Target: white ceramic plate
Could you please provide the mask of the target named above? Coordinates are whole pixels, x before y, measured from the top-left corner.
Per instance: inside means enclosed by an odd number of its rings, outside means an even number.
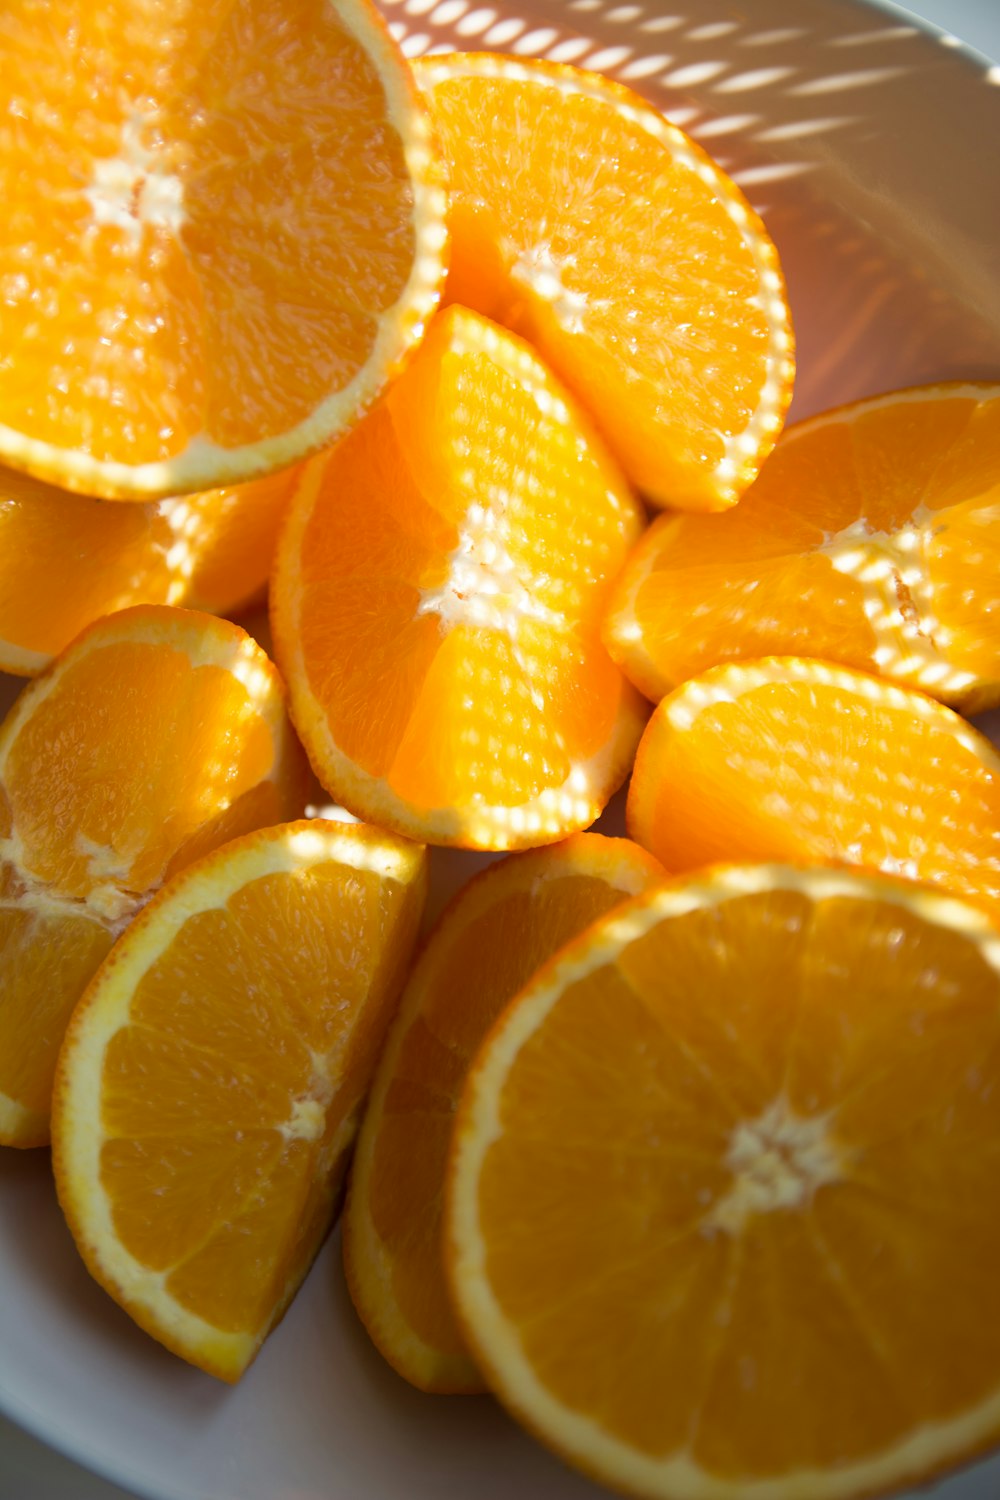
[[[901,11],[846,0],[526,0],[522,10],[509,0],[385,0],[390,19],[410,54],[459,46],[539,54],[600,68],[640,89],[716,154],[764,214],[786,265],[799,342],[798,415],[878,389],[945,377],[1000,376],[1000,201],[996,180],[1000,124],[1000,73],[948,39],[921,30]],[[422,1398],[394,1376],[375,1353],[353,1315],[341,1278],[338,1240],[330,1242],[288,1316],[237,1390],[226,1389],[158,1349],[89,1281],[55,1207],[46,1154],[0,1153],[0,1409],[55,1447],[150,1500],[511,1500],[580,1500],[603,1492],[571,1473],[519,1432],[489,1400]],[[1000,1489],[1000,1457],[936,1486],[940,1500],[994,1500]],[[438,860],[439,892],[466,873],[460,856]],[[0,1500],[35,1500],[36,1490],[8,1489],[0,1466]],[[76,1489],[46,1487],[45,1494],[71,1500]],[[0,708],[16,687],[0,678]]]

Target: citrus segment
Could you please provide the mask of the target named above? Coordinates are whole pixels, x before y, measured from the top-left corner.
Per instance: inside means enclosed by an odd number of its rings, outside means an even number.
[[[13,471],[3,472],[0,505],[0,670],[21,675],[36,675],[95,618],[139,603],[172,604],[226,614],[251,599],[267,582],[280,523],[298,473],[298,467],[244,485],[127,507],[68,493]]]
[[[61,1053],[54,1097],[53,1140],[55,1171],[62,1207],[90,1271],[141,1325],[178,1354],[225,1380],[237,1380],[299,1286],[332,1220],[360,1108],[419,923],[426,881],[425,851],[378,830],[316,820],[263,830],[228,844],[176,878],[142,913],[102,966],[75,1013]]]
[[[428,99],[449,170],[451,255],[447,294],[525,334],[591,413],[630,479],[657,503],[698,511],[725,509],[736,501],[775,442],[791,393],[793,366],[791,329],[778,257],[764,227],[739,191],[703,150],[634,93],[597,75],[550,63],[493,56],[458,54],[417,61],[414,72]]]
[[[631,834],[674,872],[728,859],[780,859],[858,864],[944,887],[965,896],[996,916],[1000,911],[1000,760],[991,744],[952,711],[920,693],[809,659],[777,659],[724,665],[694,679],[663,700],[654,713],[638,751],[626,813]]]
[[[446,1266],[462,1328],[489,1384],[518,1417],[571,1462],[619,1490],[663,1500],[728,1500],[759,1493],[775,1500],[847,1500],[927,1478],[1000,1437],[1000,1301],[995,1274],[1000,1232],[991,1194],[1000,1142],[1000,941],[987,918],[966,905],[882,876],[744,866],[661,887],[596,923],[529,984],[496,1024],[473,1065],[458,1109],[446,1195]]]
[[[723,517],[662,517],[643,535],[615,585],[604,630],[607,647],[632,680],[655,701],[693,675],[728,659],[799,653],[879,673],[972,712],[1000,699],[1000,652],[994,620],[1000,601],[996,585],[1000,552],[1000,386],[959,383],[920,387],[866,399],[789,427],[738,508]]]
[[[6,462],[71,488],[115,498],[165,495],[230,483],[281,467],[335,436],[370,402],[421,330],[438,297],[445,208],[429,151],[425,116],[404,60],[368,0],[213,0],[140,7],[128,0],[98,9],[78,2],[52,10],[18,0],[6,9],[0,52],[10,105],[0,143],[0,179],[9,208],[0,237],[7,359],[0,373],[0,454]]]
[[[52,1074],[58,1047],[73,1004],[115,939],[157,888],[184,864],[240,833],[299,813],[306,786],[304,761],[286,716],[281,680],[264,654],[238,626],[199,613],[149,606],[121,612],[97,622],[23,692],[0,729],[0,1141],[29,1146],[46,1141]]]
[[[473,313],[455,307],[437,317],[415,358],[364,422],[328,455],[314,460],[301,483],[280,543],[271,594],[276,653],[289,685],[292,713],[318,775],[332,796],[359,815],[427,841],[493,848],[550,842],[593,821],[625,774],[645,715],[641,700],[607,656],[597,633],[608,586],[640,524],[638,507],[604,450],[554,378],[521,341]]]
[[[622,900],[647,889],[664,875],[656,861],[630,841],[583,833],[546,849],[513,855],[482,872],[454,898],[429,939],[411,975],[377,1069],[352,1168],[344,1220],[344,1260],[353,1301],[375,1343],[397,1371],[421,1390],[456,1393],[483,1390],[481,1378],[467,1353],[451,1311],[442,1268],[442,1201],[446,1156],[455,1108],[467,1067],[482,1038],[508,1001],[564,943]]]

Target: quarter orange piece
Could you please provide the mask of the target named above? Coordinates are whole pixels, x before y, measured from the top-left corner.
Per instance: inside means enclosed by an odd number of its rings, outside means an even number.
[[[940,886],[965,896],[1000,918],[1000,758],[991,744],[955,713],[922,694],[861,674],[805,659],[774,659],[728,664],[704,673],[664,699],[652,716],[637,755],[627,807],[629,832],[671,871],[684,871],[722,860],[782,860],[857,864]]]
[[[738,508],[724,517],[663,516],[640,540],[615,586],[605,628],[606,645],[631,679],[654,701],[690,677],[726,659],[801,653],[880,673],[972,712],[1000,701],[1000,635],[995,624],[1000,596],[1000,384],[951,384],[912,388],[848,405],[788,428]]]
[[[0,187],[6,208],[0,232],[4,362],[0,370],[0,460],[68,488],[113,498],[149,498],[227,485],[285,466],[339,434],[370,402],[415,340],[437,301],[442,265],[444,202],[428,147],[426,119],[406,63],[369,0],[168,0],[156,6],[121,0],[98,6],[76,0],[54,7],[13,0],[4,7],[0,57],[7,106],[0,141]]]
[[[420,60],[414,70],[428,100],[449,171],[451,254],[447,294],[527,336],[590,412],[632,481],[656,504],[697,511],[718,511],[735,503],[773,445],[791,396],[794,345],[778,255],[762,223],[734,184],[700,147],[634,93],[595,74],[540,61],[462,54]]]
[[[155,891],[175,872],[232,836],[300,813],[306,787],[304,760],[286,715],[282,685],[270,661],[246,633],[231,623],[195,612],[152,606],[123,611],[98,621],[21,694],[0,729],[0,1142],[24,1147],[48,1140],[52,1077],[58,1050],[72,1007],[118,936]]]
[[[35,676],[88,625],[100,616],[140,603],[180,605],[225,614],[248,602],[266,584],[286,504],[300,469],[296,468],[239,486],[127,507],[67,493],[12,470],[0,473],[0,671]]]
[[[485,1389],[451,1312],[442,1263],[442,1206],[446,1158],[454,1115],[465,1072],[484,1035],[513,996],[562,945],[611,908],[664,878],[660,865],[630,841],[582,832],[550,848],[513,855],[481,873],[455,897],[429,938],[408,983],[378,1067],[352,1167],[343,1226],[344,1261],[352,1299],[374,1342],[399,1374],[424,1391],[462,1393]]]
[[[330,1226],[366,1088],[418,927],[426,882],[426,852],[379,830],[320,821],[269,828],[226,845],[172,881],[139,917],[104,963],[75,1012],[61,1053],[54,1095],[53,1157],[60,1202],[89,1270],[137,1322],[174,1352],[228,1382],[238,1379],[296,1292]]]
[[[646,713],[641,698],[612,663],[598,637],[608,584],[640,530],[640,512],[619,472],[570,398],[540,360],[522,341],[475,314],[455,306],[436,318],[416,356],[369,417],[331,452],[314,460],[297,492],[279,547],[270,595],[276,656],[288,683],[292,715],[319,778],[334,800],[361,817],[422,841],[497,849],[552,842],[591,823],[627,774]]]
[[[595,925],[537,977],[502,1016],[473,1065],[458,1111],[446,1199],[447,1266],[460,1322],[487,1380],[515,1414],[569,1461],[617,1490],[654,1500],[848,1500],[923,1481],[1000,1440],[1000,1223],[994,1194],[1000,1139],[1000,937],[974,908],[898,881],[850,872],[740,867],[657,889]]]

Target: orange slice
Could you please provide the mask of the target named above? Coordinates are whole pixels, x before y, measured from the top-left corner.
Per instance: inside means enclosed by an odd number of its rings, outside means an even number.
[[[654,701],[690,677],[726,659],[802,653],[885,675],[971,712],[1000,701],[1000,639],[994,621],[1000,599],[1000,384],[953,384],[914,388],[856,402],[789,428],[737,509],[723,517],[663,517],[642,537],[615,586],[604,633],[608,649],[634,682]]]
[[[450,178],[451,259],[447,295],[505,323],[532,341],[593,416],[630,479],[657,504],[698,511],[718,511],[734,504],[773,445],[791,395],[794,362],[791,326],[778,257],[762,223],[732,182],[702,149],[629,89],[571,67],[483,54],[430,57],[414,65],[447,161]]]
[[[296,467],[244,485],[126,507],[71,494],[10,470],[0,472],[0,670],[20,675],[36,675],[88,624],[103,615],[139,603],[180,605],[225,614],[246,603],[266,585],[281,520],[300,469]]]
[[[368,418],[330,454],[314,461],[298,490],[280,543],[270,595],[276,654],[290,688],[291,712],[318,776],[333,798],[359,816],[423,841],[496,849],[551,842],[592,822],[627,773],[645,715],[643,702],[610,661],[598,635],[608,585],[640,527],[638,507],[589,426],[539,359],[518,339],[473,313],[453,307],[436,319],[415,358]]]
[[[0,460],[66,487],[117,499],[163,496],[233,483],[286,465],[341,433],[370,402],[420,333],[438,297],[444,239],[444,202],[428,149],[425,115],[404,60],[369,0],[210,0],[44,6],[13,0],[5,8],[0,57],[8,108],[0,149],[0,182],[7,207],[0,232],[5,357],[0,372]]]
[[[490,1385],[519,1418],[574,1465],[621,1491],[658,1500],[851,1500],[926,1479],[1000,1439],[1000,1221],[994,1203],[1000,1135],[1000,937],[973,908],[897,881],[845,872],[742,867],[658,889],[595,925],[535,979],[503,1015],[474,1063],[459,1108],[445,1205],[449,1278],[463,1329]]]
[[[304,761],[287,719],[280,679],[261,649],[236,625],[194,612],[149,606],[128,610],[98,621],[22,693],[0,729],[0,1142],[24,1147],[46,1142],[55,1058],[72,1008],[116,938],[158,887],[176,871],[232,836],[300,813],[306,786]]]
[[[178,877],[144,911],[102,966],[75,1013],[60,1058],[54,1096],[53,1151],[60,1202],[89,1270],[139,1324],[174,1352],[224,1380],[237,1380],[298,1289],[330,1225],[363,1098],[419,922],[426,880],[424,850],[378,830],[318,821],[266,829],[229,844]]]
[[[1000,758],[990,743],[952,711],[917,692],[814,661],[789,658],[721,666],[686,684],[658,705],[640,745],[629,794],[627,815],[630,833],[673,872],[730,859],[845,862],[946,887],[1000,917]]]
[[[459,1092],[474,1051],[505,1005],[562,945],[611,908],[664,878],[658,862],[629,841],[582,833],[549,848],[511,856],[481,873],[457,895],[432,933],[409,980],[378,1067],[352,1167],[343,1227],[344,1261],[352,1299],[374,1342],[399,1374],[424,1391],[459,1393],[483,1390],[482,1379],[469,1356],[451,1310],[442,1265],[442,1200],[447,1150]]]

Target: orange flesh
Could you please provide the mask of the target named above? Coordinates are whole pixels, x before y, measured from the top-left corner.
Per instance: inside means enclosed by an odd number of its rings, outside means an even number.
[[[33,479],[7,472],[0,507],[0,669],[31,674],[40,670],[87,625],[100,616],[139,603],[185,605],[222,614],[242,604],[265,585],[280,525],[298,468],[239,486],[203,492],[183,498],[125,506],[65,493]]]
[[[519,343],[465,312],[440,316],[409,367],[361,425],[307,474],[298,501],[308,514],[300,539],[279,558],[274,604],[276,645],[296,702],[297,673],[290,654],[300,652],[308,693],[322,715],[324,735],[367,776],[384,779],[390,793],[419,811],[517,805],[565,783],[573,765],[600,752],[635,711],[635,700],[598,639],[597,624],[608,585],[638,527],[638,508],[608,461],[564,408],[559,387]],[[353,806],[356,801],[310,736],[300,707],[297,720],[328,790]]]
[[[688,728],[674,730],[667,714],[685,691],[666,699],[651,722],[638,755],[629,801],[629,831],[669,869],[679,871],[722,860],[832,861],[859,864],[933,883],[968,897],[994,915],[1000,912],[1000,765],[989,743],[943,707],[927,715],[917,712],[928,700],[900,689],[895,703],[868,690],[871,680],[845,673],[838,683],[782,681],[778,662],[775,682],[734,691],[734,701],[707,704]],[[698,681],[713,684],[721,679],[713,672]]]
[[[616,585],[604,635],[614,656],[648,696],[658,699],[685,680],[724,660],[801,653],[894,677],[968,709],[982,707],[1000,696],[1000,664],[994,620],[1000,607],[1000,400],[995,387],[940,387],[894,405],[853,408],[789,429],[737,509],[721,517],[663,517],[644,535]],[[864,576],[874,566],[882,576]]]
[[[0,371],[0,401],[5,423],[32,438],[106,460],[140,464],[174,457],[199,437],[229,448],[284,432],[306,418],[326,395],[345,386],[371,355],[379,315],[400,296],[410,272],[414,250],[411,188],[399,136],[387,122],[384,89],[373,64],[329,0],[226,0],[64,5],[53,15],[25,0],[12,0],[0,24],[0,59],[9,102],[0,139],[0,183],[7,208],[0,234],[6,360]]]
[[[1000,1120],[1000,989],[996,973],[969,939],[888,902],[808,898],[790,889],[734,899],[663,922],[565,989],[515,1057],[496,1098],[502,1133],[487,1149],[475,1193],[490,1288],[538,1379],[565,1404],[648,1458],[681,1457],[736,1485],[877,1458],[922,1426],[958,1416],[997,1393],[1000,1380],[1000,1225],[993,1207]],[[733,1158],[734,1144],[774,1109],[787,1121],[817,1124],[832,1173],[779,1204],[766,1204],[767,1174],[750,1184]]]
[[[442,1206],[446,1159],[457,1100],[474,1052],[505,1005],[563,944],[624,899],[654,884],[663,874],[656,862],[631,843],[583,833],[542,852],[516,855],[485,872],[457,898],[430,939],[403,995],[398,1023],[388,1043],[373,1092],[373,1119],[366,1126],[345,1227],[345,1245],[353,1295],[378,1344],[401,1373],[424,1389],[479,1389],[482,1382],[468,1357],[452,1313],[441,1264]],[[389,1285],[385,1288],[364,1256],[364,1244],[353,1232],[353,1219],[367,1216],[389,1265]],[[428,1347],[418,1362],[394,1333],[399,1320]]]
[[[117,621],[103,623],[77,648],[69,666],[57,665],[55,679],[41,678],[26,718],[13,710],[0,735],[0,969],[2,973],[4,1046],[0,1047],[0,1091],[36,1116],[35,1140],[48,1109],[56,1052],[71,1008],[121,928],[162,881],[203,852],[238,834],[299,812],[303,770],[282,726],[283,710],[276,679],[262,671],[267,661],[236,628],[208,617],[163,611],[136,611],[139,619],[162,617],[163,640],[131,639]],[[175,618],[204,624],[226,648],[246,642],[246,661],[261,674],[252,691],[222,666],[192,662],[190,625],[172,632]]]
[[[223,908],[193,915],[150,967],[134,991],[127,1025],[113,1036],[106,1055],[101,1108],[106,1137],[101,1154],[101,1180],[123,1248],[143,1265],[167,1272],[166,1289],[179,1303],[225,1331],[260,1330],[306,1270],[330,1221],[350,1138],[418,922],[420,905],[406,886],[329,861],[299,872],[257,878],[229,897]],[[316,1139],[295,1138],[296,1106],[314,1099],[325,1111]]]
[[[677,130],[671,148],[622,110],[626,105],[648,119],[654,113],[636,96],[592,76],[607,97],[590,97],[574,84],[575,70],[530,62],[531,78],[475,75],[479,60],[442,61],[434,57],[415,65],[449,169],[451,258],[447,295],[508,325],[530,340],[591,413],[634,484],[661,502],[702,511],[732,504],[712,471],[725,454],[724,435],[747,429],[762,398],[768,359],[776,353],[761,293],[761,266],[745,236],[758,235],[770,265],[778,263],[763,228],[748,209],[743,233],[728,210],[735,201],[746,210],[737,189]],[[770,449],[789,392],[756,460]],[[707,183],[694,164],[706,164]]]

